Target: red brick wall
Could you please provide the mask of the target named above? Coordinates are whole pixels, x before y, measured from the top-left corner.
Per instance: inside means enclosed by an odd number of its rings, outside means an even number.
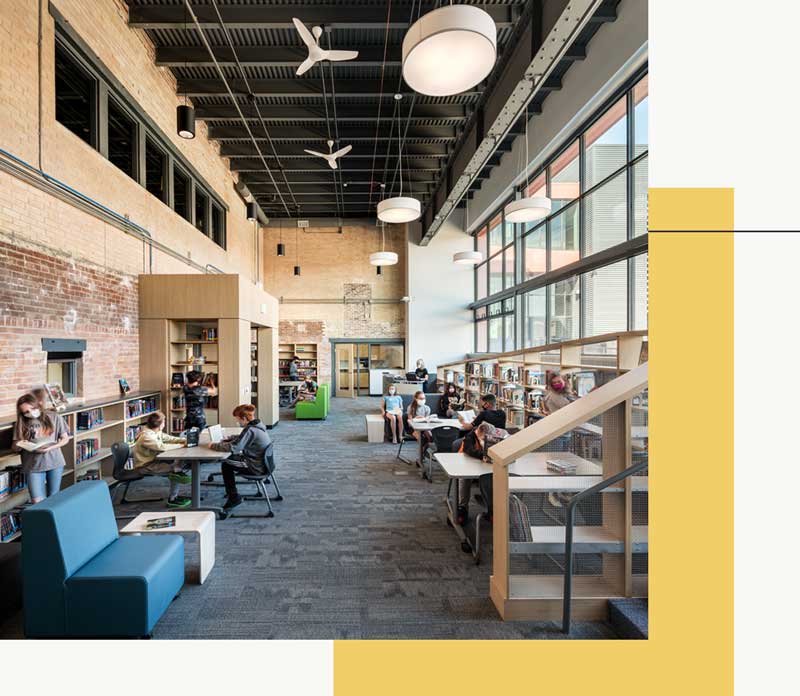
[[[118,391],[117,379],[125,376],[134,391],[138,388],[139,375],[138,326],[138,282],[136,277],[6,243],[0,241],[0,415],[12,415],[16,398],[24,391],[46,379],[46,352],[42,351],[41,338],[70,338],[85,339],[87,343],[83,358],[83,397],[92,399],[115,395]]]

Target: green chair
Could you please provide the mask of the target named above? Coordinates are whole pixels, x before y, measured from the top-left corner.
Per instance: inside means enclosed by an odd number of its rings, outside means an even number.
[[[325,384],[320,384],[314,401],[300,401],[296,404],[295,411],[297,420],[313,419],[324,419],[327,417],[329,405],[329,385]]]

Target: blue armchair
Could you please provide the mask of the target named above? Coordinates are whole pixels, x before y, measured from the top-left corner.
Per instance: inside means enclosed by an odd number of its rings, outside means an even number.
[[[22,552],[24,623],[26,637],[149,637],[155,625],[184,584],[183,539],[177,535],[148,535],[119,537],[108,487],[104,481],[80,482],[25,510],[22,515]]]

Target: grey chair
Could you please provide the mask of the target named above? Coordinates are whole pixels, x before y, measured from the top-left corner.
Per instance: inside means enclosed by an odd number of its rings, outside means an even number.
[[[432,483],[433,467],[433,455],[438,452],[444,453],[451,452],[453,444],[461,435],[461,430],[453,426],[439,426],[431,430],[432,441],[426,451],[426,457],[428,461],[428,468],[423,470],[423,477]]]
[[[130,457],[130,446],[124,442],[118,442],[111,445],[111,449],[113,458],[113,468],[112,475],[115,481],[110,487],[112,490],[112,501],[117,487],[121,487],[123,491],[122,499],[118,502],[122,504],[152,502],[157,502],[164,499],[160,497],[156,497],[132,499],[127,498],[128,491],[131,483],[144,479],[146,475],[138,472],[134,469],[126,469],[127,462]]]
[[[402,418],[403,426],[403,432],[400,438],[400,443],[396,457],[399,460],[407,464],[411,464],[415,462],[401,456],[403,444],[407,442],[412,442],[416,444],[416,440],[411,433],[407,420],[407,415],[403,414]]]
[[[273,446],[271,442],[264,452],[265,474],[254,474],[242,472],[237,472],[236,476],[244,482],[254,483],[258,491],[256,495],[243,495],[243,500],[264,500],[267,505],[267,513],[262,516],[268,518],[274,517],[274,513],[271,503],[273,501],[282,501],[283,497],[278,486],[274,473],[276,466],[273,453]],[[277,494],[274,498],[270,498],[267,487],[270,482],[274,485]]]

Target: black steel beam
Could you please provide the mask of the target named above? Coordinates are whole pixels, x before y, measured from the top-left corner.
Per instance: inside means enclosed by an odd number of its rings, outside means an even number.
[[[270,105],[260,107],[261,114],[268,123],[325,122],[326,118],[324,104],[318,106]],[[458,104],[424,104],[416,103],[410,120],[411,124],[418,120],[439,119],[458,122],[466,120],[465,106]],[[377,117],[377,104],[337,104],[337,118],[340,123],[350,121],[374,121]],[[218,106],[217,105],[196,105],[195,114],[196,120],[239,120],[239,113],[233,105]],[[255,108],[250,105],[240,105],[245,118],[254,121],[258,120]],[[384,108],[382,112],[382,119],[390,120],[392,111]],[[409,119],[404,116],[404,121]]]
[[[300,172],[286,170],[289,187],[295,187],[314,186],[322,184],[327,185],[333,181],[333,170],[309,172],[308,171]],[[274,184],[265,174],[249,173],[241,173],[239,178],[248,188],[266,191],[274,191],[277,187],[281,189],[286,188],[286,183],[281,179]],[[350,185],[368,187],[377,183],[369,177],[372,172],[368,171],[347,169],[341,173],[344,180]],[[404,181],[410,181],[415,184],[431,184],[436,182],[432,172],[409,172],[407,177],[404,170]]]
[[[281,161],[286,163],[282,169],[287,172],[298,171],[333,171],[327,165],[317,158],[305,154],[302,159],[297,156],[288,157]],[[405,177],[406,171],[427,171],[439,172],[441,159],[435,156],[426,158],[403,157],[403,172]],[[244,171],[249,172],[264,173],[264,167],[260,159],[232,158],[230,162],[230,170],[236,172]],[[363,158],[358,158],[348,161],[347,157],[341,161],[341,166],[346,175],[353,172],[372,172],[369,159]],[[374,175],[376,179],[382,179],[384,170],[384,161],[379,156],[375,163]],[[389,160],[386,170],[391,174],[395,164],[395,160]],[[273,167],[273,173],[280,170],[277,164]],[[268,155],[267,160],[271,161],[275,159]],[[317,162],[322,163],[315,166],[311,165]]]
[[[295,79],[249,80],[249,86],[256,97],[288,98],[299,97],[323,97],[325,93],[322,80],[306,78]],[[380,80],[338,80],[335,84],[337,98],[360,97],[377,97],[394,94],[393,86],[381,85]],[[228,97],[228,92],[222,80],[196,79],[178,79],[177,84],[177,94],[193,97]],[[240,79],[228,80],[231,90],[236,94],[244,96],[248,94],[244,81]],[[410,98],[414,93],[404,82],[400,93]],[[474,89],[461,93],[460,96],[476,96],[481,93],[479,89]],[[330,97],[330,81],[327,81],[326,86]]]
[[[288,140],[304,140],[314,142],[323,142],[328,139],[328,130],[325,123],[314,125],[290,126],[272,126],[268,128],[269,136],[273,141]],[[410,126],[406,132],[404,123],[402,134],[408,139],[456,140],[456,131],[454,126]],[[224,141],[241,141],[252,142],[245,126],[211,126],[209,130],[209,138]],[[376,137],[374,124],[369,127],[350,127],[340,126],[336,131],[331,124],[331,135],[338,135],[341,142],[349,142],[353,140],[363,140],[374,141]],[[398,138],[398,129],[387,120],[381,127],[377,134],[378,140],[383,141],[391,139],[396,142]],[[252,131],[257,140],[268,140],[261,127],[256,126]]]
[[[407,143],[404,147],[403,162],[407,157],[438,157],[443,159],[447,157],[446,145],[437,143]],[[374,146],[370,143],[355,143],[352,150],[342,160],[370,158],[375,157],[377,162],[383,163],[383,158],[387,156],[386,143],[375,152]],[[254,158],[260,156],[251,143],[220,144],[220,156],[234,158]],[[284,143],[275,144],[275,152],[279,158],[302,158],[315,157],[304,152],[304,147],[300,144],[291,145]],[[272,148],[260,145],[261,153],[269,158],[273,156]],[[327,147],[309,148],[321,152],[327,152]],[[391,150],[388,154],[392,162],[397,158]]]
[[[309,51],[303,46],[251,46],[235,46],[235,53],[242,65],[246,67],[297,67],[307,56]],[[198,46],[157,46],[156,51],[155,63],[160,66],[175,68],[190,67],[214,67],[214,62],[204,47]],[[333,46],[338,50],[355,50],[360,53],[356,59],[340,64],[346,66],[379,67],[384,64],[384,46],[361,46],[354,44]],[[218,63],[224,67],[236,67],[234,52],[229,46],[213,46],[213,51]],[[396,66],[401,64],[401,47],[398,43],[387,46],[386,66]]]

